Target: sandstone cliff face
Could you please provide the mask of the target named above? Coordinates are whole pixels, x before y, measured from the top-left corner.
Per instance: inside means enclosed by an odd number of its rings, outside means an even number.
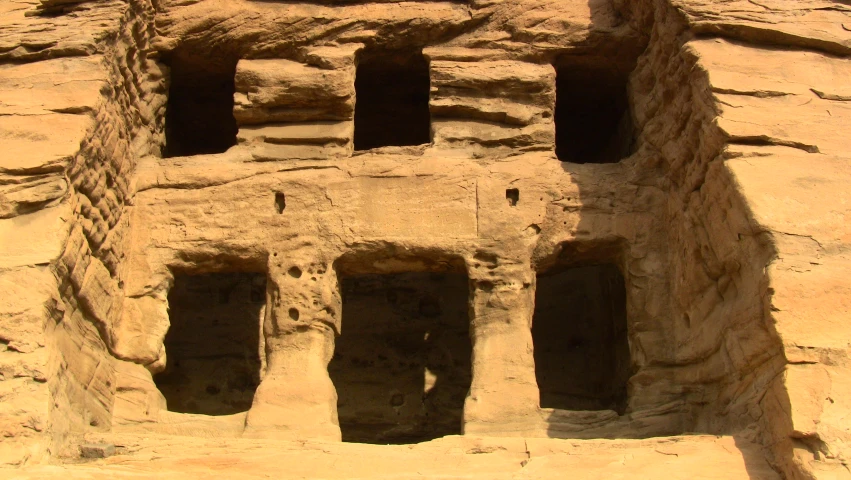
[[[102,1],[21,0],[0,7],[0,211],[0,362],[4,464],[32,466],[48,458],[73,455],[85,435],[172,435],[240,437],[246,442],[347,441],[406,443],[455,434],[476,438],[642,439],[700,433],[734,438],[752,478],[843,478],[849,475],[851,395],[847,223],[851,112],[851,5],[843,1],[747,1],[650,0],[410,2]],[[708,458],[724,448],[695,436]],[[576,449],[615,445],[596,440]],[[545,447],[555,460],[563,447]]]

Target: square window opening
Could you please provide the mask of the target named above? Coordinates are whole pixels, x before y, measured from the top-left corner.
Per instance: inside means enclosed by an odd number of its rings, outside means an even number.
[[[237,125],[233,113],[235,85],[236,60],[216,61],[205,58],[176,53],[169,61],[170,71],[170,84],[166,112],[165,126],[166,142],[163,152],[163,157],[171,157],[223,153],[237,143]]]
[[[368,52],[360,60],[357,67],[355,82],[356,99],[354,119],[354,150],[365,150],[388,146],[405,146],[425,144],[431,142],[429,104],[429,65],[422,53],[388,52]]]
[[[577,411],[610,410],[623,414],[627,403],[627,385],[631,369],[627,331],[626,294],[624,279],[618,268],[610,264],[571,268],[538,275],[532,331],[536,376],[540,392],[540,407]]]
[[[329,366],[329,374],[338,392],[338,414],[343,441],[380,444],[409,444],[462,433],[464,403],[470,387],[472,345],[469,337],[468,280],[466,274],[410,272],[406,273],[340,277],[343,302],[342,334],[337,340],[334,356]]]
[[[167,361],[165,370],[154,376],[155,383],[166,399],[168,410],[172,412],[212,415],[226,415],[244,412],[250,408],[261,376],[261,329],[266,297],[266,275],[257,273],[217,273],[198,275],[175,275],[174,284],[168,295],[170,326],[165,338]]]
[[[628,74],[621,69],[596,65],[574,64],[570,63],[556,67],[556,102],[554,119],[556,131],[556,155],[562,162],[583,163],[615,163],[632,154],[634,134],[627,92],[627,82]]]

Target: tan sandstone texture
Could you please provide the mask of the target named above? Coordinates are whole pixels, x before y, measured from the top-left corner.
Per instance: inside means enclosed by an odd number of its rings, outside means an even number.
[[[850,479],[851,470],[851,3],[847,0],[313,0],[3,0],[0,4],[0,478],[481,478]]]

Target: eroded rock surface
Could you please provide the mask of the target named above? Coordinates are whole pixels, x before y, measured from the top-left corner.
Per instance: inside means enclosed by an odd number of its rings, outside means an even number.
[[[15,0],[0,5],[0,330],[0,462],[19,476],[121,477],[130,469],[174,475],[209,475],[210,468],[249,478],[273,468],[299,476],[330,478],[407,478],[412,474],[466,478],[549,478],[569,468],[580,476],[718,478],[851,478],[851,350],[848,163],[851,158],[851,6],[846,1],[548,0],[425,2],[170,0]],[[82,444],[116,445],[116,455],[84,465],[73,465]],[[357,445],[352,443],[415,443],[410,446]]]

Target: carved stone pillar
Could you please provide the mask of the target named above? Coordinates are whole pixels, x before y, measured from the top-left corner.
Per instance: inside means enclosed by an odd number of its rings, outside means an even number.
[[[245,436],[270,438],[341,440],[336,408],[337,398],[335,389],[328,375],[327,366],[333,354],[335,330],[340,309],[340,300],[335,272],[328,266],[289,264],[275,260],[270,261],[267,295],[268,301],[264,326],[266,369],[247,416]]]
[[[539,419],[539,395],[535,375],[531,329],[531,325],[534,308],[534,273],[528,266],[512,265],[496,267],[492,264],[470,270],[473,287],[471,291],[471,334],[473,345],[472,378],[471,390],[465,404],[464,434],[481,434],[518,435],[536,425]]]

